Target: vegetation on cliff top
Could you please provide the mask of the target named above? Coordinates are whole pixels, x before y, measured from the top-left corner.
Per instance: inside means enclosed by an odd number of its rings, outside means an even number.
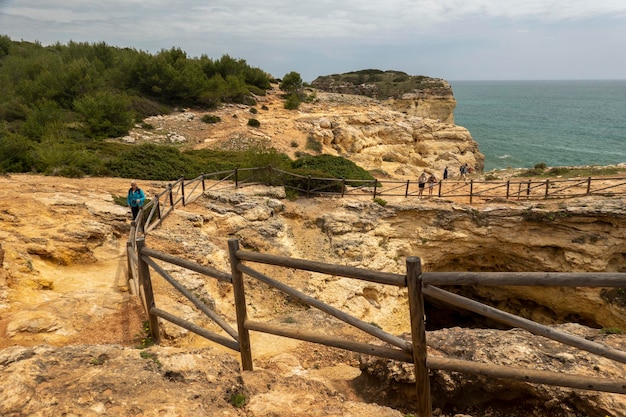
[[[445,80],[422,76],[411,76],[401,71],[385,71],[374,69],[367,69],[341,74],[336,74],[318,77],[310,85],[323,91],[358,94],[375,98],[386,99],[390,97],[398,98],[407,93],[427,92],[434,95],[452,95],[452,90]]]
[[[111,176],[143,179],[170,180],[182,177],[193,178],[201,174],[246,167],[271,165],[286,170],[295,170],[304,175],[331,177],[341,174],[354,179],[374,179],[370,174],[343,158],[320,161],[314,168],[294,167],[288,157],[273,150],[253,148],[239,152],[214,150],[184,151],[172,146],[152,145],[132,145],[110,142],[105,139],[126,135],[133,126],[149,116],[168,113],[177,108],[190,107],[210,109],[224,103],[256,104],[255,96],[264,95],[271,86],[270,76],[260,69],[249,66],[246,61],[225,55],[216,61],[206,56],[192,58],[179,48],[161,51],[154,55],[133,49],[112,47],[102,43],[81,43],[57,44],[45,47],[37,43],[16,42],[5,36],[0,37],[0,172],[30,172],[74,177],[91,176]],[[281,84],[281,89],[301,100],[302,81],[299,74],[290,71]]]

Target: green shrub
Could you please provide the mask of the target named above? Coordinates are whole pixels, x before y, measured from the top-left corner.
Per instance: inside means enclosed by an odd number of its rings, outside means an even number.
[[[248,120],[247,125],[253,127],[258,127],[260,126],[260,122],[256,119],[254,118],[252,118]]]
[[[208,114],[206,114],[202,116],[201,121],[208,124],[214,124],[220,122],[221,122],[221,118],[219,116]]]
[[[170,146],[160,146],[152,144],[143,144],[136,146],[130,146],[125,149],[117,156],[111,160],[106,164],[108,168],[118,176],[124,178],[150,179],[155,180],[168,181],[175,180],[183,176],[187,178],[193,178],[201,173],[202,167],[195,161],[186,154],[182,154],[177,148]]]
[[[311,150],[315,152],[319,153],[322,151],[323,147],[322,143],[318,141],[314,138],[312,136],[308,136],[307,139],[305,147],[307,150]]]
[[[374,180],[374,178],[370,173],[349,160],[338,156],[324,154],[315,156],[308,156],[298,159],[292,163],[292,168],[297,169],[312,169],[323,173],[327,176],[337,178],[341,178],[359,180]]]
[[[259,113],[258,112],[258,109],[257,109],[254,107],[250,108],[250,113],[255,114]]]
[[[301,103],[301,101],[299,97],[296,93],[292,93],[288,95],[287,96],[285,100],[284,107],[284,108],[290,110],[294,110],[298,109]]]
[[[290,142],[290,146],[294,148],[297,148],[299,145],[297,141],[293,140]]]
[[[269,110],[269,109],[266,105],[262,105],[261,109],[264,110]]]
[[[374,202],[378,204],[383,207],[386,206],[387,202],[387,201],[381,198],[378,197],[374,199]]]
[[[623,334],[623,332],[621,328],[613,327],[609,327],[611,328],[602,328],[601,331],[604,334]]]
[[[545,162],[542,162],[535,164],[534,167],[536,170],[545,170],[547,168],[547,164]]]
[[[239,408],[243,407],[247,402],[247,398],[246,398],[245,394],[239,393],[233,393],[230,398],[230,402],[234,407]]]
[[[137,344],[136,349],[144,349],[153,346],[155,342],[151,335],[150,326],[148,321],[143,321],[142,326],[141,333],[135,334],[135,341]]]

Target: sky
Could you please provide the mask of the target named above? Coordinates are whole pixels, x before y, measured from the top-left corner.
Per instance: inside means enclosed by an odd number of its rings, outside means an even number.
[[[292,71],[298,72],[307,83],[319,76],[368,69],[394,70],[449,80],[544,80],[567,79],[626,79],[626,0],[315,0],[304,2],[293,0],[192,0],[170,1],[108,0],[18,1],[0,0],[0,35],[6,35],[15,41],[39,42],[44,45],[70,42],[104,42],[111,46],[128,47],[152,53],[165,49],[180,48],[191,57],[207,56],[216,60],[225,55],[242,60],[279,78]]]

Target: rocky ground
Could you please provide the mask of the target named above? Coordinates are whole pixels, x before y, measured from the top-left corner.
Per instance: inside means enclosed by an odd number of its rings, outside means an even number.
[[[291,416],[407,416],[415,414],[415,389],[410,367],[381,363],[343,350],[252,332],[254,372],[241,372],[238,354],[161,320],[162,345],[150,346],[143,310],[127,286],[126,244],[130,227],[130,210],[115,204],[113,196],[125,196],[130,180],[114,178],[74,179],[25,175],[0,177],[0,374],[0,415],[7,416]],[[178,207],[146,240],[149,247],[228,272],[227,238],[237,238],[244,249],[404,274],[406,256],[420,256],[427,271],[471,270],[624,271],[626,207],[623,198],[585,198],[565,201],[494,201],[470,207],[461,199],[430,199],[417,202],[391,196],[384,207],[364,197],[286,200],[282,189],[249,187],[241,190],[211,191],[188,207]],[[464,157],[473,164],[480,160],[464,128],[423,118],[404,120],[363,96],[321,94],[298,111],[285,111],[278,91],[259,99],[255,114],[249,106],[230,105],[212,112],[223,121],[213,125],[199,121],[204,112],[191,109],[149,119],[121,141],[171,143],[183,147],[237,147],[264,140],[293,157],[307,150],[309,136],[321,142],[325,153],[349,150],[361,164],[388,178],[413,179],[424,166],[463,162],[447,150],[468,150]],[[434,416],[513,417],[522,416],[591,417],[626,417],[626,400],[623,395],[496,380],[434,370],[431,376]],[[626,374],[625,365],[555,344],[520,330],[469,329],[478,324],[438,305],[427,311],[430,355],[617,379]],[[472,295],[584,338],[625,351],[626,337],[605,329],[626,329],[626,301],[617,291],[604,298],[596,291],[530,290],[516,287],[503,292],[477,291]],[[408,330],[406,294],[399,290],[291,270],[260,269],[309,294],[398,336]],[[260,284],[248,284],[248,314],[256,320],[369,342],[371,338]],[[234,306],[230,287],[170,264],[165,269],[234,326]],[[158,307],[214,331],[219,330],[162,279],[153,278]],[[409,143],[434,146],[423,160],[402,158],[401,148]],[[159,194],[168,184],[156,181],[138,181],[150,197]],[[405,144],[385,144],[371,138],[404,138]],[[248,118],[258,118],[261,128],[249,128]],[[564,324],[573,319],[588,325]]]
[[[253,332],[254,372],[240,372],[237,355],[167,323],[162,323],[163,345],[140,349],[146,336],[141,308],[126,286],[125,246],[130,223],[128,209],[114,204],[112,195],[124,195],[129,180],[108,178],[68,179],[14,174],[0,179],[0,229],[3,264],[0,306],[0,367],[4,376],[0,389],[0,414],[10,416],[102,415],[169,416],[224,415],[259,416],[400,416],[415,413],[414,386],[407,371],[380,376],[358,354]],[[225,191],[207,195],[188,207],[178,209],[148,238],[149,246],[228,272],[226,236],[238,237],[245,248],[331,262],[338,253],[346,262],[393,272],[401,270],[403,261],[384,261],[374,252],[373,245],[388,252],[397,246],[389,242],[380,247],[381,228],[406,228],[399,202],[389,202],[394,208],[376,208],[368,201],[335,199],[290,201],[280,198],[280,190],[249,190],[245,193]],[[436,371],[432,376],[435,415],[508,416],[626,416],[624,396],[468,377]],[[525,332],[485,330],[480,333],[454,328],[431,333],[432,354],[533,367],[549,370],[615,378],[624,376],[624,365],[549,343]],[[344,281],[290,272],[280,277],[292,285],[398,335],[407,329],[405,304],[386,310],[402,294],[369,286],[360,287]],[[262,287],[250,285],[250,313],[256,319],[368,341],[368,337]],[[174,267],[166,268],[233,324],[232,293],[225,287]],[[162,280],[154,279],[158,306],[209,328],[214,329]],[[576,326],[565,329],[586,338],[626,351],[624,336]],[[441,217],[441,209],[449,210],[450,203],[432,200],[426,204],[432,212],[422,210],[422,224]],[[158,182],[139,182],[149,195],[157,195],[166,184]],[[355,250],[348,236],[356,237],[346,224],[358,228],[360,250]],[[353,222],[349,213],[358,207],[362,224]],[[393,217],[398,224],[384,222]]]

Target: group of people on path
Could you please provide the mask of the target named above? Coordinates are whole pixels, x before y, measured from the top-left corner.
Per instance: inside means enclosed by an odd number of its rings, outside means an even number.
[[[423,197],[423,192],[428,183],[428,195],[432,197],[434,186],[438,181],[434,173],[428,173],[424,171],[418,178],[418,197],[421,198]],[[467,180],[467,175],[473,172],[473,167],[466,163],[464,163],[459,167],[460,175],[460,180]],[[443,171],[442,179],[447,180],[449,176],[449,169],[447,165]]]
[[[428,183],[428,196],[432,196],[434,186],[438,181],[436,177],[433,173],[427,174],[426,172],[422,172],[422,173],[418,179],[418,197],[421,198],[423,197],[423,191]]]

